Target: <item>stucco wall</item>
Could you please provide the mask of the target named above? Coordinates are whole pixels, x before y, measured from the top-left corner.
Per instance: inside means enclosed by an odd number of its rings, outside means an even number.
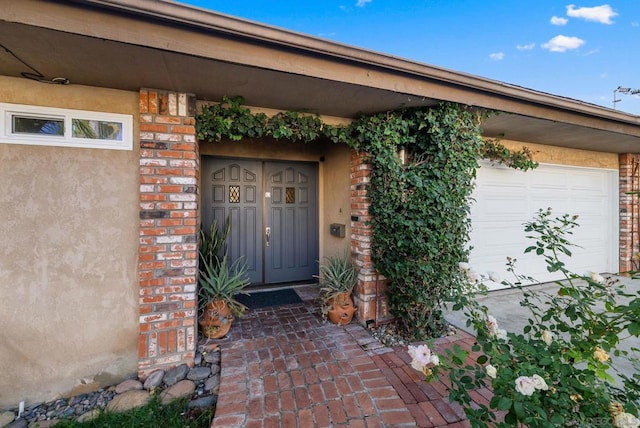
[[[503,145],[512,150],[519,150],[524,146],[533,152],[533,159],[537,162],[542,163],[597,168],[618,169],[618,154],[614,153],[607,153],[576,149],[545,145],[526,143],[508,140],[499,140]]]
[[[231,157],[259,159],[270,159],[317,162],[319,166],[319,222],[320,258],[343,252],[349,249],[350,225],[350,151],[346,146],[329,143],[317,143],[307,144],[299,142],[294,143],[265,139],[256,140],[246,139],[240,142],[200,143],[200,151],[201,155],[211,155]],[[328,226],[332,223],[346,224],[345,238],[338,238],[330,235]]]
[[[137,371],[138,298],[137,279],[138,199],[139,190],[137,128],[134,124],[134,151],[125,151],[0,144],[0,182],[4,183],[0,197],[0,235],[2,239],[0,256],[0,408],[14,407],[24,399],[29,403],[82,392],[115,382]],[[42,84],[22,79],[0,77],[0,102],[132,114],[137,124],[138,93],[77,86],[59,86]]]

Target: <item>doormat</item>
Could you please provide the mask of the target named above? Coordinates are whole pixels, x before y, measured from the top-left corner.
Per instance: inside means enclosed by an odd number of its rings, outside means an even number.
[[[296,292],[292,289],[283,289],[264,292],[250,292],[250,295],[246,295],[240,294],[235,296],[236,300],[248,307],[250,309],[255,309],[268,307],[302,303],[302,301]]]

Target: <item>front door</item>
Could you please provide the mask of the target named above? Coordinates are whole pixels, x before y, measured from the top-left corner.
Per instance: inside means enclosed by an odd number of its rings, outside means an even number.
[[[317,273],[318,243],[317,182],[317,164],[298,162],[267,162],[248,160],[218,158],[202,156],[202,179],[203,187],[202,206],[203,226],[206,231],[215,219],[221,228],[228,216],[231,223],[231,231],[227,241],[227,250],[231,261],[243,256],[247,263],[251,284],[268,284],[311,280]]]

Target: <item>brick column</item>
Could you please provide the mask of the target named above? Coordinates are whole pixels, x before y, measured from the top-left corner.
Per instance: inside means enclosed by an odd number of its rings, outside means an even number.
[[[636,154],[621,154],[619,157],[619,203],[620,215],[619,220],[620,224],[619,239],[619,272],[625,272],[632,270],[638,270],[638,260],[634,260],[634,256],[640,252],[640,221],[638,205],[639,199],[637,195],[629,195],[628,192],[636,191],[640,190],[640,185],[639,181],[640,173],[638,169],[640,165],[640,155]]]
[[[351,252],[354,262],[359,270],[358,283],[354,291],[354,300],[358,309],[357,316],[358,321],[365,325],[373,321],[383,321],[389,319],[386,279],[376,272],[371,256],[372,231],[369,222],[371,218],[369,212],[370,200],[367,194],[367,190],[370,180],[371,165],[365,162],[365,156],[351,150],[351,174]]]
[[[166,368],[183,363],[193,365],[197,338],[197,307],[196,292],[197,270],[197,233],[199,225],[198,192],[199,154],[195,134],[195,96],[191,94],[142,89],[139,98],[140,122],[140,196],[139,277],[140,295],[139,299],[140,333],[138,347],[139,361],[138,366],[139,374],[143,376],[158,368]]]

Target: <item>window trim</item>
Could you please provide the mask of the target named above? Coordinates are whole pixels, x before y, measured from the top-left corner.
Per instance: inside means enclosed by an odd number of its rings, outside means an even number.
[[[133,115],[91,111],[4,103],[0,103],[0,143],[11,144],[67,147],[121,150],[133,150]],[[117,140],[84,138],[72,136],[72,119],[90,120],[122,123],[122,140]],[[18,116],[58,120],[64,120],[64,135],[33,134],[20,132],[20,134],[12,131],[13,116]]]

